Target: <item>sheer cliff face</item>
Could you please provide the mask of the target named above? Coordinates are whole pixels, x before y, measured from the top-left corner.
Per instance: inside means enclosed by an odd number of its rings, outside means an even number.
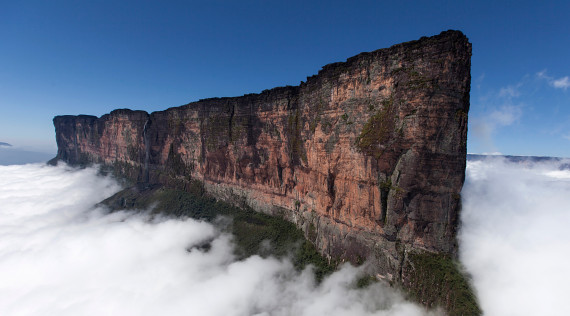
[[[403,280],[409,251],[456,252],[455,236],[465,167],[467,123],[469,103],[471,45],[461,32],[448,31],[435,36],[352,57],[345,62],[326,65],[319,73],[297,87],[283,87],[241,97],[209,99],[150,114],[141,111],[117,110],[99,118],[88,116],[59,116],[54,119],[58,148],[58,158],[72,164],[100,163],[135,181],[159,183],[189,190],[200,181],[211,195],[239,205],[248,205],[259,211],[282,216],[296,223],[324,254],[336,259],[358,261],[368,258],[377,272],[389,278]]]

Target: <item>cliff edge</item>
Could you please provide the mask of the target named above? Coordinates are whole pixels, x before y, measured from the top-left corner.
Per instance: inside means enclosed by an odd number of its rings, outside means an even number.
[[[58,148],[57,159],[75,165],[98,163],[135,182],[160,183],[170,187],[187,190],[199,185],[210,195],[238,206],[248,206],[258,211],[283,217],[297,225],[322,254],[334,260],[346,260],[356,263],[366,261],[377,276],[413,289],[420,269],[416,256],[426,253],[454,257],[457,251],[456,234],[461,201],[460,192],[464,181],[466,160],[467,115],[469,108],[471,44],[460,31],[447,31],[437,35],[354,56],[343,62],[330,64],[298,86],[277,88],[239,97],[207,99],[149,114],[143,111],[116,110],[99,118],[92,116],[58,116],[54,118]]]

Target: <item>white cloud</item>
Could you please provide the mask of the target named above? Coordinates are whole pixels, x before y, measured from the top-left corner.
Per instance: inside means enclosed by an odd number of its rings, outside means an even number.
[[[500,97],[503,97],[512,98],[520,96],[520,93],[518,89],[520,85],[516,85],[518,86],[508,86],[500,89],[499,94]]]
[[[494,146],[493,137],[497,129],[511,125],[517,122],[521,117],[523,113],[522,110],[522,106],[518,105],[504,105],[481,117],[474,117],[471,121],[473,134],[487,151],[496,152],[498,149]]]
[[[508,126],[512,124],[518,120],[522,115],[522,111],[520,107],[511,105],[505,105],[496,110],[492,111],[489,116],[489,118],[495,126]]]
[[[485,73],[483,73],[477,77],[473,82],[473,83],[477,89],[480,89],[483,82],[485,78]]]
[[[461,259],[472,276],[485,315],[570,315],[570,307],[567,303],[568,284],[570,284],[570,272],[567,268],[567,263],[570,259],[570,236],[567,232],[567,226],[570,221],[570,213],[567,208],[570,203],[570,170],[561,169],[562,164],[554,162],[544,163],[508,163],[502,158],[489,158],[483,161],[468,162],[466,182],[462,194],[463,198],[462,227],[460,234]]]
[[[234,260],[231,236],[222,233],[208,223],[188,219],[178,220],[122,212],[106,214],[104,209],[91,207],[97,202],[117,191],[119,187],[111,179],[98,177],[94,169],[76,170],[62,166],[25,165],[21,166],[0,166],[0,315],[7,315],[289,315],[426,315],[425,309],[406,301],[394,290],[382,284],[376,284],[366,289],[355,289],[353,285],[361,270],[347,265],[318,285],[314,284],[311,270],[296,272],[289,260],[266,259],[256,256],[240,261]],[[192,247],[206,240],[214,240],[208,253]]]
[[[493,138],[498,129],[513,125],[522,117],[524,104],[517,102],[521,95],[521,87],[524,86],[526,75],[517,84],[505,86],[500,89],[498,93],[494,93],[490,94],[484,98],[480,98],[479,101],[482,105],[481,107],[490,109],[478,116],[470,116],[470,128],[471,134],[474,138],[470,140],[475,144],[476,151],[481,152],[497,152],[501,149],[496,147]]]
[[[0,315],[7,315],[336,315],[425,315],[424,309],[406,301],[392,289],[379,283],[363,291],[351,286],[361,270],[347,265],[318,285],[314,284],[312,271],[296,272],[289,261],[254,256],[242,261],[234,261],[231,237],[222,233],[209,224],[193,220],[175,220],[121,212],[106,215],[103,209],[94,209],[91,205],[117,191],[119,187],[111,179],[98,177],[93,169],[77,171],[70,168],[28,165],[0,167]],[[496,157],[485,161],[468,162],[466,183],[462,194],[464,203],[460,236],[461,258],[473,278],[485,315],[570,315],[567,296],[570,273],[565,264],[570,260],[570,235],[566,233],[570,217],[570,170],[561,168],[561,163],[513,164]],[[213,240],[211,250],[206,252],[191,248],[205,240]]]
[[[536,74],[538,78],[545,79],[545,78],[549,78],[546,74],[547,70],[546,72],[546,69],[545,69],[541,71]]]
[[[537,73],[538,78],[546,80],[552,87],[565,90],[569,88],[570,86],[570,77],[567,76],[563,77],[557,79],[551,76],[547,75],[546,69]]]
[[[555,88],[560,88],[565,90],[570,87],[570,78],[567,76],[560,78],[553,81],[552,84]]]

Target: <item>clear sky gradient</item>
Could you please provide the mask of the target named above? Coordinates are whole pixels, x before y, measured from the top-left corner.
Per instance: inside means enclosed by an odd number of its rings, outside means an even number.
[[[471,106],[469,121],[468,152],[473,153],[499,152],[503,154],[570,157],[570,1],[458,1],[114,1],[0,1],[0,142],[6,142],[22,149],[55,153],[55,139],[52,116],[66,114],[90,114],[99,116],[117,108],[142,109],[150,112],[210,97],[237,96],[283,85],[297,85],[326,64],[344,60],[363,51],[370,51],[452,29],[462,30],[473,44]]]

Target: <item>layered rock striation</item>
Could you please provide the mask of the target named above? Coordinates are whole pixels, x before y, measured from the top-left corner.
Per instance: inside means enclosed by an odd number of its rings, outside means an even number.
[[[54,118],[58,148],[57,159],[73,164],[100,164],[133,181],[163,184],[190,191],[199,186],[211,195],[239,206],[248,206],[258,211],[283,217],[296,224],[324,255],[332,259],[359,262],[368,260],[375,273],[390,280],[407,284],[411,253],[424,252],[454,255],[456,251],[456,234],[466,159],[467,114],[469,107],[471,43],[460,31],[447,31],[438,35],[355,56],[344,62],[330,64],[298,86],[281,87],[239,97],[207,99],[149,114],[143,111],[116,110],[99,118],[92,116],[58,116]]]

